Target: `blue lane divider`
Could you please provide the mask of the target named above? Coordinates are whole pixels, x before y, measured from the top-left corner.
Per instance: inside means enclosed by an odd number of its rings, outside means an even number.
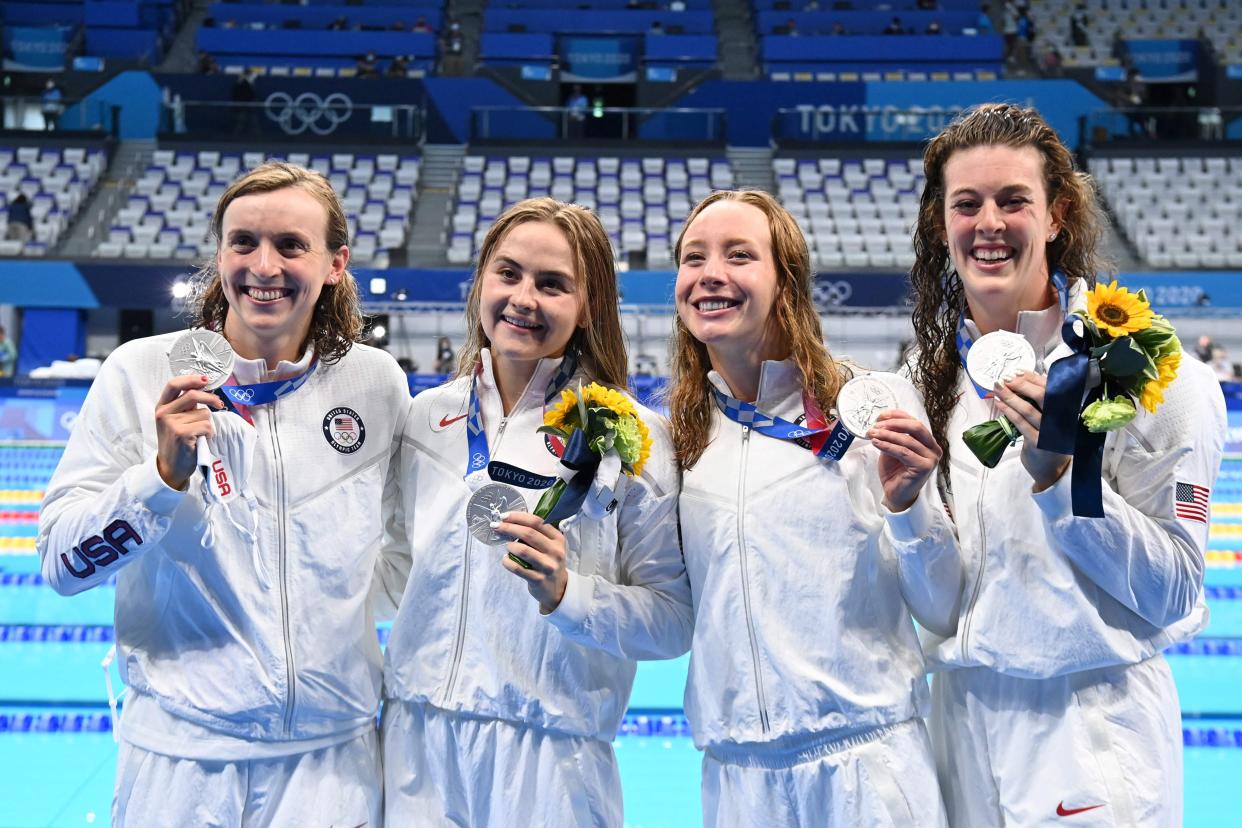
[[[1184,746],[1191,747],[1229,747],[1242,748],[1242,729],[1222,728],[1199,729],[1183,728],[1183,738]]]
[[[0,586],[42,586],[46,583],[40,572],[2,572],[0,576]],[[116,587],[116,576],[114,575],[102,582],[100,586]]]
[[[1167,655],[1242,656],[1242,639],[1220,639],[1205,638],[1174,644],[1163,651]]]
[[[114,628],[110,625],[0,625],[0,642],[24,642],[111,643],[115,641]],[[377,637],[381,646],[386,646],[390,633],[390,627],[377,628]]]
[[[32,732],[49,733],[56,732],[79,733],[108,733],[113,729],[109,712],[97,713],[20,713],[0,713],[0,733],[23,733]]]

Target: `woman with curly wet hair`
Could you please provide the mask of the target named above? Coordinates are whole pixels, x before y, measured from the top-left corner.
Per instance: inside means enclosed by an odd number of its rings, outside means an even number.
[[[953,634],[926,633],[924,645],[935,674],[931,725],[950,823],[956,826],[1032,825],[1074,815],[1078,824],[1163,826],[1181,824],[1181,732],[1176,690],[1161,649],[1194,635],[1206,622],[1202,591],[1207,519],[1178,508],[1179,492],[1209,492],[1217,473],[1223,444],[1224,412],[1219,386],[1201,364],[1186,359],[1157,414],[1141,411],[1129,425],[1108,435],[1103,452],[1103,518],[1075,516],[1071,500],[1071,457],[1038,446],[1045,395],[1044,369],[1069,352],[1060,335],[1067,314],[1086,306],[1086,293],[1099,271],[1100,213],[1092,180],[1075,169],[1072,156],[1057,134],[1034,109],[991,103],[972,109],[930,142],[923,157],[926,179],[915,236],[913,377],[924,396],[932,431],[944,449],[940,481],[957,526],[966,576]],[[962,367],[972,343],[993,331],[1013,331],[1027,339],[1037,356],[1037,371],[1002,376],[993,389],[977,389]],[[983,466],[962,441],[963,430],[1003,414],[1017,427],[1022,441],[992,468]]]

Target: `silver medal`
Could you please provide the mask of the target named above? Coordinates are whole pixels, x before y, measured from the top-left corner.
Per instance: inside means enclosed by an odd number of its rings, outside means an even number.
[[[233,371],[234,353],[226,339],[218,333],[203,329],[186,331],[174,344],[169,354],[170,365],[174,376],[199,375],[208,377],[207,390],[213,390],[223,385]]]
[[[998,330],[982,336],[972,344],[967,354],[966,369],[975,384],[987,390],[993,389],[998,382],[1020,371],[1033,372],[1036,366],[1036,355],[1033,348],[1024,336],[1011,332]]]
[[[491,528],[491,523],[500,520],[500,514],[512,511],[528,511],[526,501],[520,492],[508,485],[497,483],[488,483],[476,490],[470,498],[466,507],[466,516],[468,529],[474,538],[486,545],[492,546],[504,544],[513,540],[510,536],[500,534]]]
[[[837,409],[841,424],[856,437],[865,439],[866,432],[874,426],[880,413],[886,410],[900,408],[896,394],[885,381],[875,374],[868,374],[855,377],[846,383],[837,394]]]

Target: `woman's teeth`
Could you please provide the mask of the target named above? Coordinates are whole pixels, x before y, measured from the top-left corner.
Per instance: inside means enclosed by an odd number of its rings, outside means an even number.
[[[272,289],[264,290],[253,288],[247,288],[246,291],[250,297],[258,301],[273,301],[281,298],[286,295],[286,291],[282,289]]]
[[[505,316],[504,320],[512,325],[526,329],[534,329],[540,327],[537,323],[530,321],[523,320]]]
[[[732,306],[737,303],[730,300],[704,300],[697,304],[700,311],[707,312],[724,309]]]
[[[1012,251],[1007,248],[1002,249],[995,249],[975,250],[972,255],[978,260],[988,262],[1008,260],[1012,257]]]

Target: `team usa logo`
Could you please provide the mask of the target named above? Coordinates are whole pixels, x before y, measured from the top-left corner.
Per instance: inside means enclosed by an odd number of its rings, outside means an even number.
[[[350,454],[360,449],[365,440],[365,427],[358,413],[347,407],[333,408],[324,418],[322,428],[325,438],[334,449],[343,454]]]

